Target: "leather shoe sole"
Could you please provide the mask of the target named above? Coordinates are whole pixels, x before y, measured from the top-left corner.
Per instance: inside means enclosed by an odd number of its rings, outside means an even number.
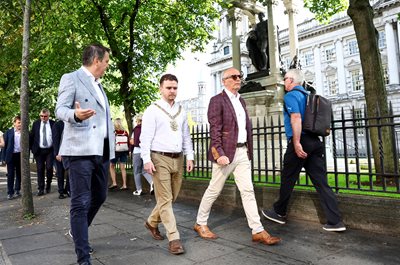
[[[164,237],[161,235],[159,229],[158,231],[158,227],[152,227],[146,220],[145,225],[145,227],[149,230],[152,236],[155,240],[164,240]]]
[[[273,245],[277,244],[282,240],[278,237],[274,237],[270,235],[265,231],[265,230],[261,232],[253,235],[252,237],[252,241],[255,242],[261,243],[267,245]]]
[[[176,255],[183,254],[185,252],[181,243],[179,239],[175,240],[173,240],[169,242],[169,252],[172,254]]]
[[[201,238],[206,239],[214,239],[218,238],[218,236],[212,232],[210,230],[207,225],[201,225],[195,224],[193,228],[198,234]]]

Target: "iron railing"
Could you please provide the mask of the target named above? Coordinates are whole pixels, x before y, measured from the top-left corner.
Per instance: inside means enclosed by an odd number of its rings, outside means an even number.
[[[368,118],[364,109],[364,117],[357,117],[353,108],[347,119],[343,108],[340,113],[335,113],[337,118],[332,120],[330,136],[322,139],[326,146],[325,155],[327,167],[327,175],[329,183],[336,192],[343,190],[353,190],[363,192],[400,193],[399,180],[400,123],[400,115],[394,115],[390,107],[390,115],[384,117],[380,116]],[[271,119],[257,120],[253,127],[254,158],[252,162],[252,174],[254,183],[271,184],[279,184],[283,161],[283,156],[285,152],[287,143],[283,122],[279,117],[275,122]],[[211,178],[212,163],[206,159],[209,146],[209,125],[202,125],[192,128],[192,139],[195,152],[195,166],[192,172],[183,174],[187,178],[196,178],[207,179]],[[303,171],[296,186],[312,187],[311,179]],[[377,144],[380,151],[374,160],[371,137],[377,137]],[[385,148],[385,144],[390,145]],[[390,155],[384,152],[390,152]]]

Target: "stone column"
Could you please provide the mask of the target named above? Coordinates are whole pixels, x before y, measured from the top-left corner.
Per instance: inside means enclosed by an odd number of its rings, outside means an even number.
[[[278,38],[277,26],[275,21],[274,18],[274,10],[278,3],[277,0],[267,0],[266,3],[267,3],[268,17],[268,36],[269,54],[270,68],[270,72],[272,76],[276,76],[280,75],[279,62]]]
[[[321,62],[320,45],[318,45],[313,47],[314,58],[314,62],[315,82],[315,87],[317,91],[318,94],[323,95],[324,95],[323,90],[323,78],[322,73]]]
[[[344,64],[344,58],[342,41],[341,39],[337,39],[335,42],[337,67],[337,71],[339,94],[343,94],[346,93],[346,78]]]
[[[229,17],[232,27],[232,53],[233,67],[241,71],[240,52],[240,39],[237,35],[237,22],[238,18],[234,8],[232,8],[228,11],[229,13]]]
[[[388,69],[389,80],[389,84],[399,84],[399,69],[396,52],[397,51],[396,44],[395,36],[393,27],[393,23],[390,19],[390,21],[386,21],[385,26],[386,43],[387,47]]]
[[[292,60],[297,53],[298,47],[298,39],[297,24],[295,19],[295,15],[298,11],[298,0],[283,0],[284,5],[286,9],[284,14],[288,14],[289,22],[289,41],[290,53],[290,57]]]

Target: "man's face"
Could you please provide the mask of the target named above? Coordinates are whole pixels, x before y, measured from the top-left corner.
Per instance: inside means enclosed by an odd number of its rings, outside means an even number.
[[[177,95],[178,83],[175,81],[168,80],[164,80],[161,84],[160,86],[160,90],[162,98],[169,103],[172,103],[175,99]]]
[[[241,87],[241,79],[242,77],[239,71],[235,69],[229,69],[231,70],[227,70],[224,74],[222,82],[225,87],[226,88],[231,92],[235,94],[238,92]]]
[[[107,52],[105,52],[105,54],[102,60],[101,61],[97,58],[94,59],[94,62],[96,65],[95,73],[93,75],[96,77],[94,78],[99,78],[103,76],[109,65],[109,53]]]
[[[14,128],[18,131],[22,130],[21,129],[21,120],[17,120],[15,121],[14,122]]]
[[[40,116],[41,121],[46,122],[49,120],[49,113],[43,112],[42,113],[41,111]]]
[[[294,79],[285,75],[284,80],[283,78],[284,84],[285,89],[287,92],[292,90],[293,86],[292,87],[293,80]]]

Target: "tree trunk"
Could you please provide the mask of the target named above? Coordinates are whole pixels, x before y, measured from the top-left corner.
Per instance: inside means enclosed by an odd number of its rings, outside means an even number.
[[[349,0],[350,5],[347,12],[353,22],[359,49],[364,82],[367,111],[368,117],[381,117],[389,115],[387,96],[380,54],[378,44],[378,36],[377,31],[373,23],[374,12],[368,0]],[[394,158],[394,146],[391,135],[391,128],[387,127],[375,128],[370,128],[370,136],[375,167],[375,169],[378,177],[385,173],[394,173],[396,162]],[[390,123],[389,119],[381,119],[379,122],[377,119],[369,121],[369,125],[384,124]]]
[[[30,173],[30,165],[29,158],[30,154],[29,147],[29,104],[28,89],[29,55],[30,22],[31,4],[31,0],[26,0],[24,12],[24,17],[22,59],[22,73],[21,84],[20,99],[21,121],[22,126],[21,133],[21,168],[22,190],[22,198],[23,216],[32,216],[34,212]]]

